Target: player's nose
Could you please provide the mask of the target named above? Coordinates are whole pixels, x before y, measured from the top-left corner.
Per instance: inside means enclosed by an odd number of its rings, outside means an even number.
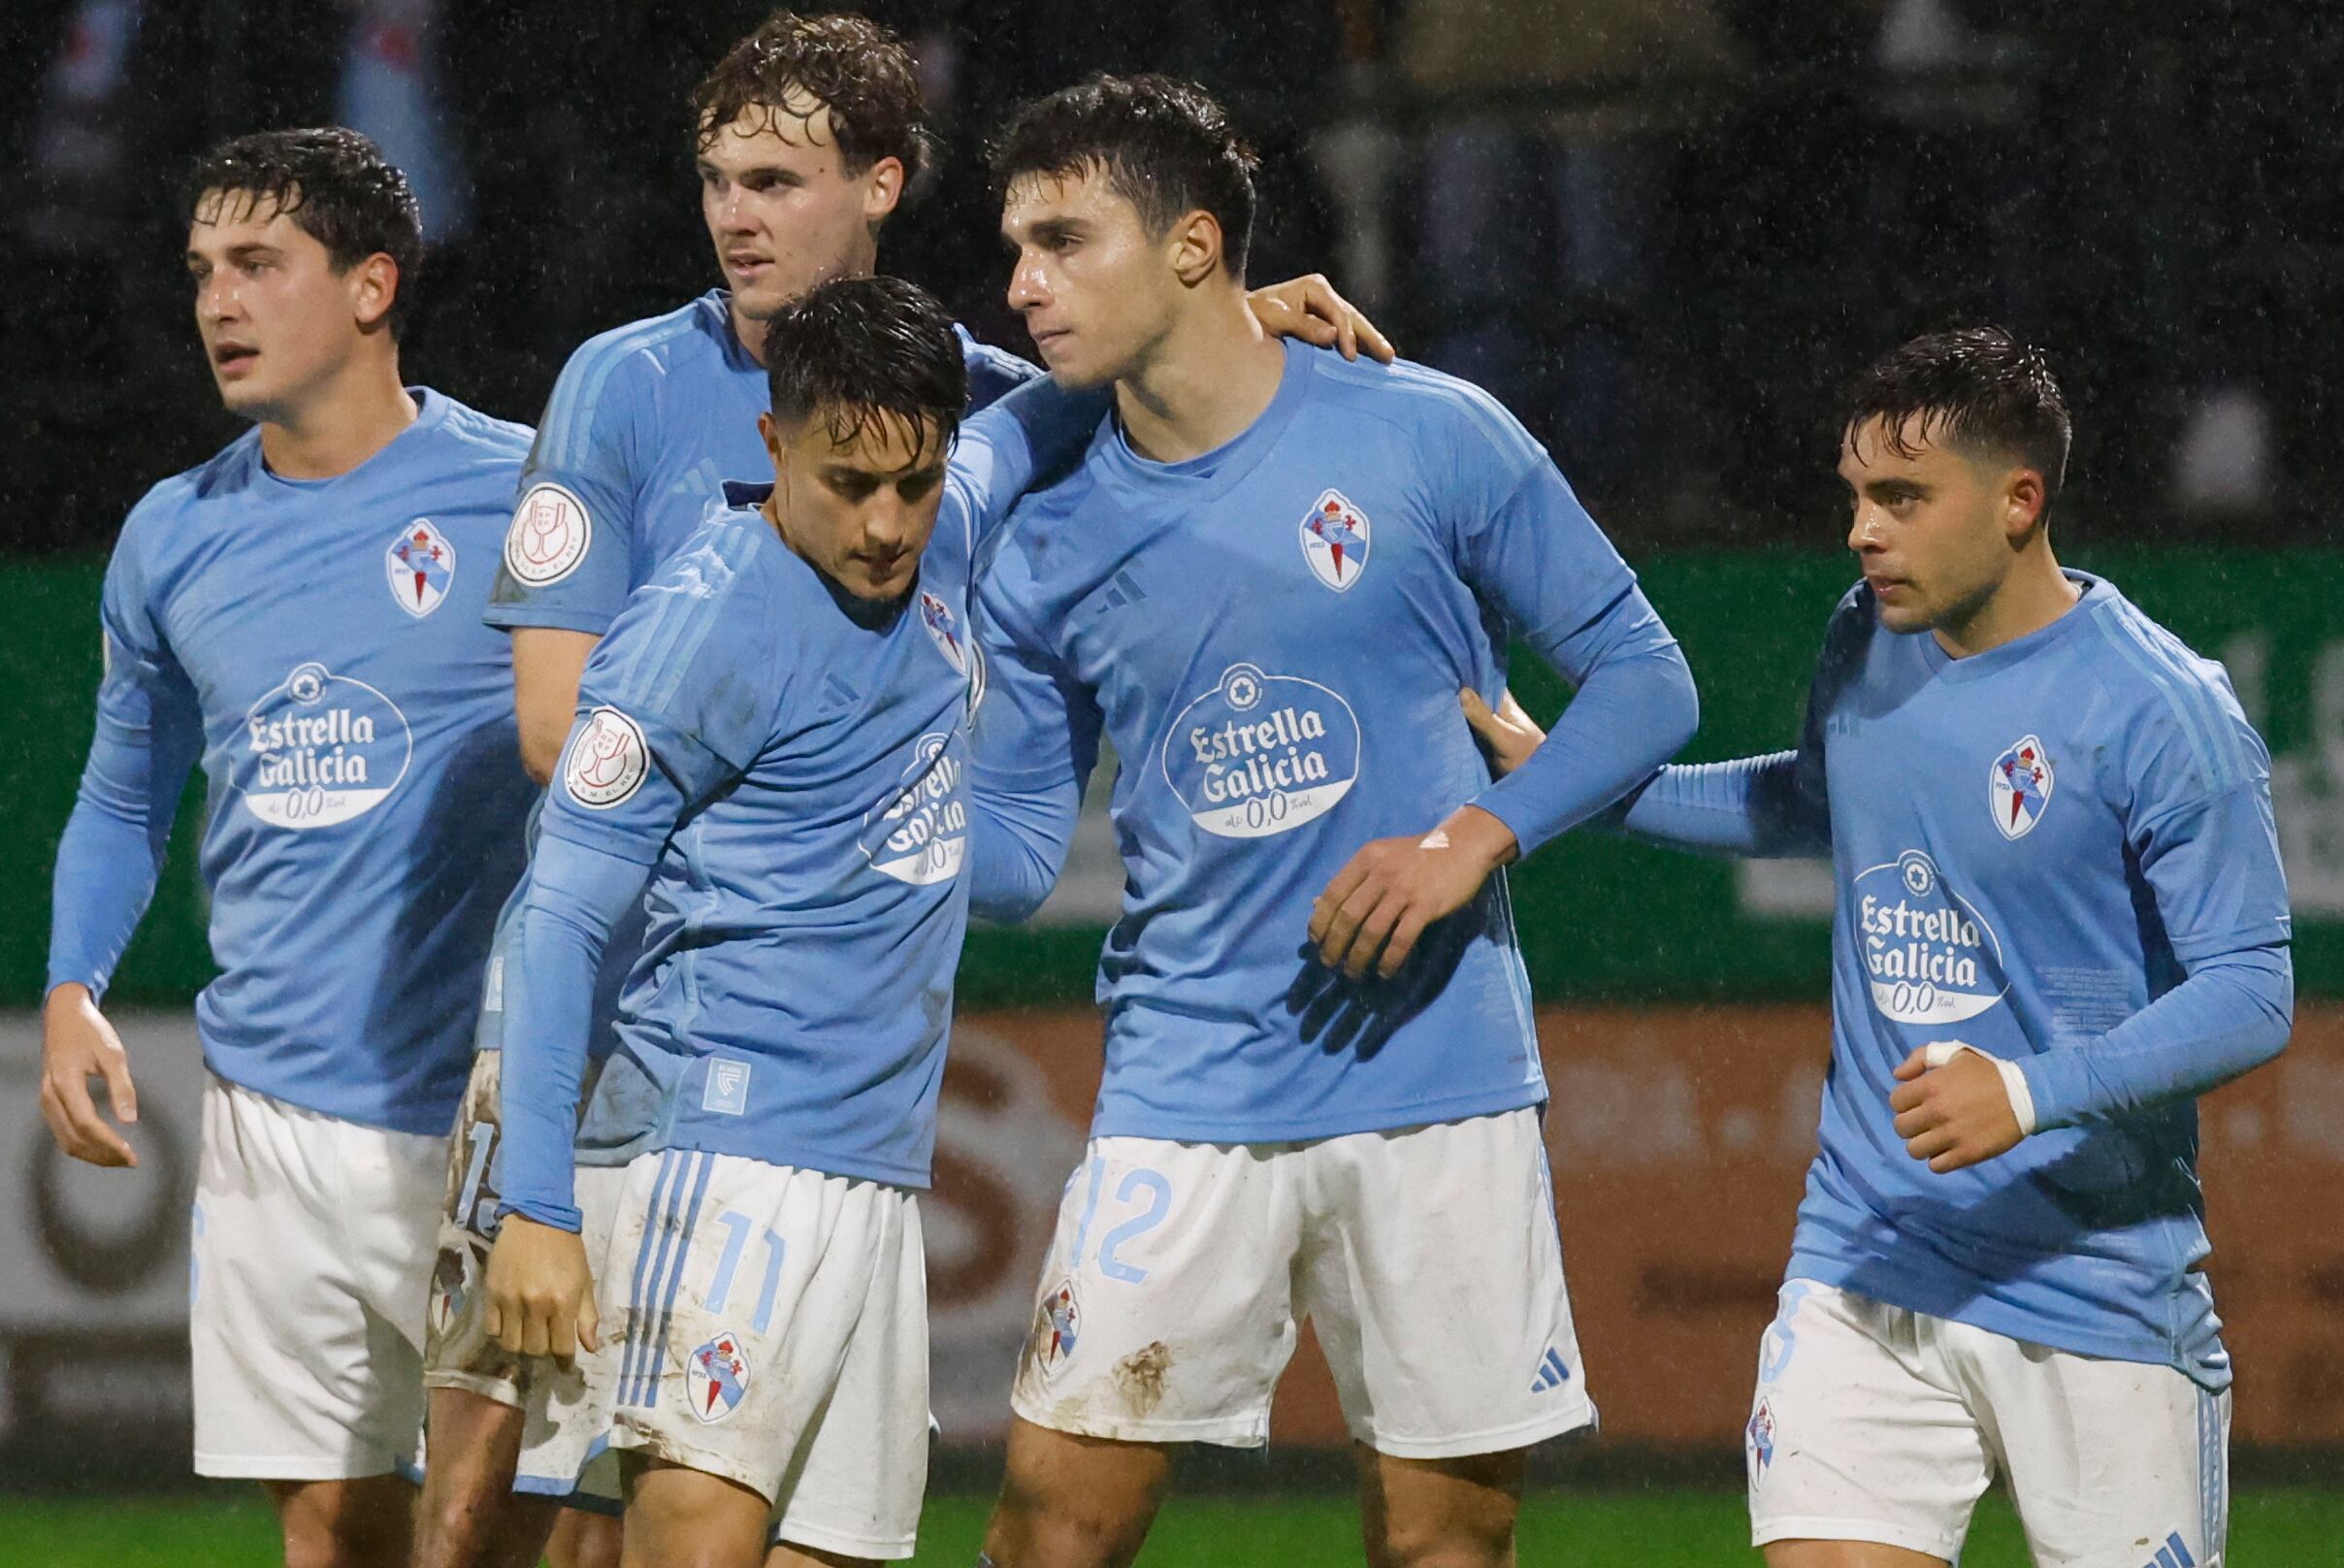
[[[1011,275],[1007,294],[1007,302],[1012,309],[1022,311],[1047,304],[1048,291],[1041,278],[1039,265],[1021,256]]]

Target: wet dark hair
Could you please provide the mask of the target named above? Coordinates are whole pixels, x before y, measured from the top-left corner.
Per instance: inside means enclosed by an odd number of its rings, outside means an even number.
[[[1133,205],[1152,235],[1162,235],[1184,214],[1200,209],[1215,217],[1222,232],[1224,267],[1233,279],[1243,280],[1256,201],[1253,178],[1259,159],[1232,126],[1224,110],[1200,86],[1166,77],[1147,74],[1124,77],[1103,75],[1017,108],[989,149],[993,174],[1001,188],[1026,176],[1066,178],[1102,170],[1110,187]]]
[[[691,93],[698,146],[706,149],[719,132],[746,114],[762,114],[761,130],[783,118],[803,122],[806,116],[791,107],[791,99],[806,94],[826,107],[846,172],[858,175],[890,155],[902,163],[906,189],[933,159],[935,147],[913,55],[895,32],[851,13],[802,16],[785,10],[774,15],[732,48]]]
[[[1842,433],[1844,439],[1874,418],[1881,420],[1883,441],[1901,457],[1916,455],[1914,441],[1928,440],[1958,450],[2011,458],[2040,473],[2045,485],[2044,517],[2063,484],[2071,440],[2071,422],[2066,401],[2042,352],[1997,326],[1954,330],[1917,337],[1868,368],[1850,390]]]
[[[888,277],[830,280],[809,291],[769,321],[765,342],[771,413],[784,425],[819,418],[832,441],[842,446],[895,420],[916,433],[924,455],[930,431],[949,448],[967,402],[967,376],[961,347],[950,315],[933,297],[914,284]]]
[[[208,195],[272,205],[325,247],[338,271],[345,271],[376,253],[389,255],[398,268],[398,283],[386,322],[395,341],[411,313],[424,250],[419,203],[406,176],[363,134],[341,126],[259,132],[228,140],[203,155],[191,169],[183,186],[182,214],[191,222]]]

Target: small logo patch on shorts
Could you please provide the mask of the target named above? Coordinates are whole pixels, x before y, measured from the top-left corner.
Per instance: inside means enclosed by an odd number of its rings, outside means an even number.
[[[716,1114],[740,1116],[746,1113],[752,1066],[750,1062],[721,1058],[710,1061],[702,1099],[702,1110]]]
[[[743,1400],[751,1376],[750,1366],[734,1333],[729,1329],[693,1351],[686,1363],[687,1397],[693,1414],[703,1423],[715,1424],[727,1419]]]
[[[1774,1454],[1775,1425],[1769,1401],[1762,1398],[1747,1425],[1746,1436],[1753,1474],[1763,1473],[1771,1463]]]
[[[1074,1352],[1079,1334],[1080,1312],[1071,1277],[1062,1280],[1046,1293],[1037,1312],[1033,1334],[1033,1355],[1045,1376],[1055,1373]]]

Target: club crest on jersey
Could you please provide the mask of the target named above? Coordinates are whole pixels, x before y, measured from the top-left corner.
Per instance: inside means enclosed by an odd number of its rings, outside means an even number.
[[[620,710],[605,706],[594,709],[587,724],[572,741],[564,770],[565,787],[577,803],[589,809],[605,810],[621,804],[637,791],[647,774],[649,763],[647,742],[639,726]]]
[[[2039,820],[2053,792],[2055,780],[2051,762],[2040,738],[2030,733],[2002,752],[1994,762],[1989,778],[1990,802],[1996,826],[2005,838],[2014,840],[2031,832]]]
[[[1372,529],[1368,517],[1336,489],[1325,490],[1299,525],[1300,542],[1308,565],[1320,581],[1337,592],[1347,591],[1357,580],[1367,562]]]
[[[960,637],[955,617],[949,605],[935,594],[924,588],[918,594],[919,607],[924,627],[940,651],[956,670],[965,675],[968,670],[967,654]]]
[[[751,1379],[751,1367],[734,1332],[727,1329],[690,1353],[685,1368],[688,1402],[694,1416],[704,1423],[714,1424],[728,1419],[742,1402]]]
[[[1037,1311],[1033,1336],[1033,1354],[1036,1362],[1046,1376],[1056,1372],[1074,1352],[1079,1337],[1080,1312],[1072,1279],[1066,1277],[1045,1294]]]
[[[591,540],[592,526],[585,506],[572,493],[558,484],[541,483],[530,488],[517,506],[506,534],[503,555],[506,570],[515,580],[529,587],[545,587],[570,575],[584,558]]]
[[[418,517],[408,524],[386,550],[386,569],[392,596],[404,610],[417,618],[427,616],[441,604],[452,581],[456,561],[454,547],[428,518]]]

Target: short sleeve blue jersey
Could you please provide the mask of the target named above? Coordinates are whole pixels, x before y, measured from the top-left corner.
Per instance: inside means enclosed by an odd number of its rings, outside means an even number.
[[[2288,943],[2289,913],[2268,792],[2268,758],[2218,665],[2198,658],[2104,581],[2074,572],[2079,604],[2037,633],[1957,661],[1931,637],[1883,631],[1869,588],[1852,591],[1831,624],[1798,765],[1810,822],[1828,840],[1836,876],[1833,1061],[1790,1274],[2078,1354],[2172,1364],[2212,1387],[2229,1379],[2208,1284],[2195,1101],[2181,1093],[2113,1109],[2094,1048],[2209,962]],[[1895,1069],[1918,1045],[1954,1038],[2020,1064],[2041,1129],[2000,1158],[1941,1175],[1908,1155],[1887,1109]]]
[[[765,372],[741,344],[731,320],[729,294],[716,289],[679,310],[601,334],[576,349],[558,377],[522,479],[488,619],[497,626],[559,628],[600,635],[616,619],[628,597],[697,531],[728,481],[758,482],[771,474],[757,418],[769,405]],[[1038,373],[1031,365],[960,332],[974,412]]]
[[[535,792],[518,763],[506,638],[481,623],[529,433],[422,389],[417,419],[364,465],[330,480],[291,481],[270,473],[253,431],[201,467],[157,485],[131,513],[109,569],[102,602],[108,664],[98,702],[98,735],[78,813],[117,808],[102,759],[126,747],[154,766],[143,784],[166,825],[187,767],[199,754],[210,789],[200,866],[212,893],[211,944],[221,972],[197,1001],[207,1062],[221,1078],[310,1110],[401,1131],[444,1133],[461,1094],[491,922],[521,866],[521,827]],[[103,985],[128,933],[76,915],[78,890],[60,885],[49,978]]]
[[[1073,475],[1022,501],[978,577],[990,689],[976,720],[978,792],[1038,793],[1088,771],[1102,731],[1122,762],[1110,807],[1127,877],[1123,910],[1102,953],[1097,994],[1108,1017],[1096,1133],[1245,1142],[1314,1138],[1473,1116],[1539,1103],[1546,1094],[1504,874],[1464,910],[1430,929],[1398,977],[1351,984],[1304,949],[1314,899],[1364,842],[1423,834],[1462,803],[1480,803],[1513,828],[1524,854],[1571,823],[1536,805],[1531,768],[1495,785],[1457,705],[1460,688],[1498,693],[1510,636],[1524,636],[1576,682],[1603,663],[1651,653],[1681,678],[1681,662],[1624,564],[1536,442],[1486,393],[1420,366],[1354,364],[1288,343],[1280,389],[1254,424],[1221,448],[1183,464],[1143,462],[1109,420]],[[1614,795],[1667,757],[1682,731],[1649,753],[1630,724]]]

